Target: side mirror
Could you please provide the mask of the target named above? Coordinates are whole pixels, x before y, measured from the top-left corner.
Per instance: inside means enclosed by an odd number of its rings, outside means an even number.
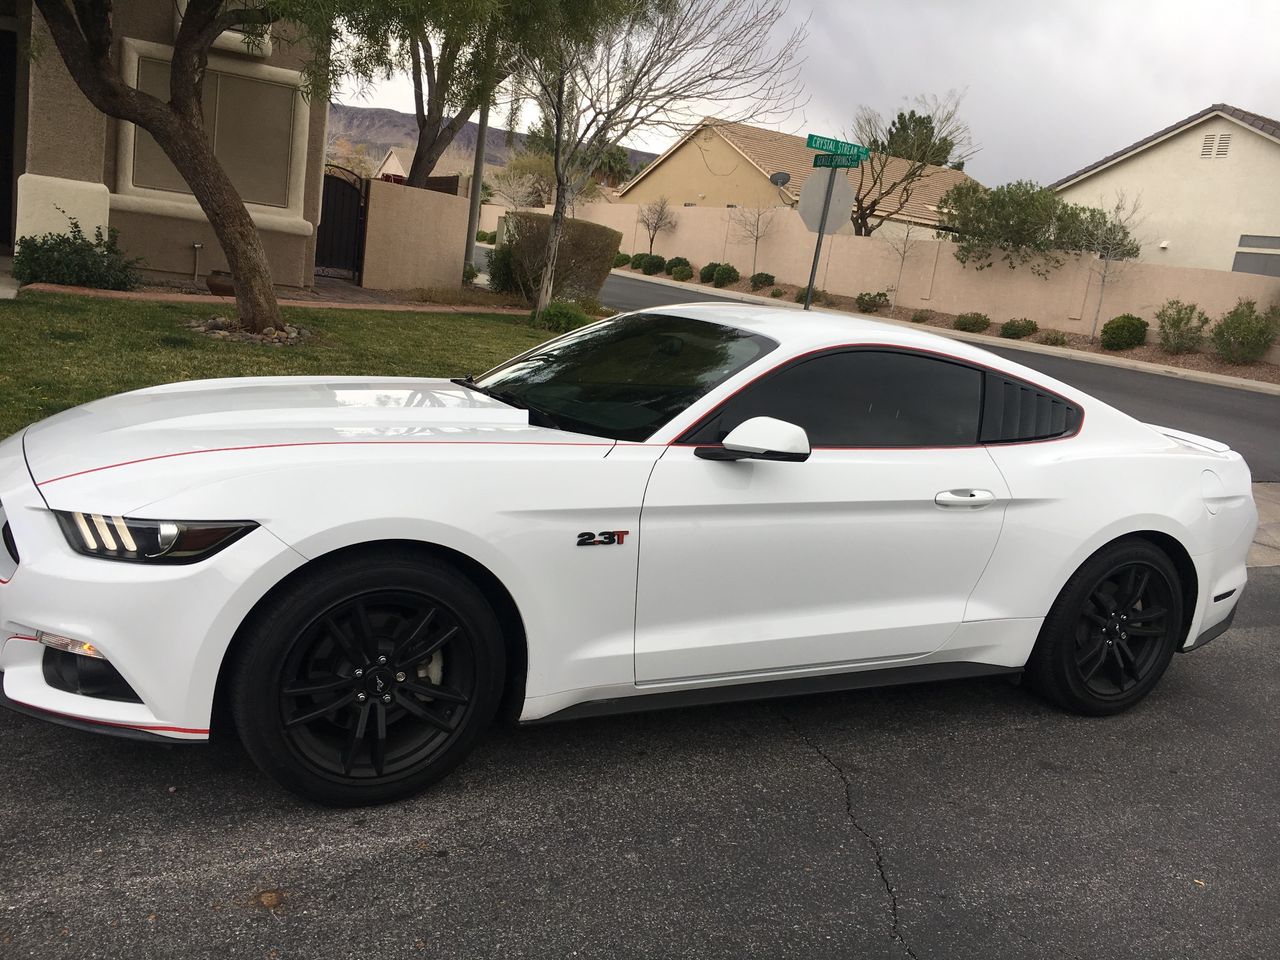
[[[721,446],[699,446],[693,451],[700,459],[727,461],[747,459],[794,462],[802,462],[808,459],[811,450],[807,435],[800,426],[771,417],[755,417],[742,422],[726,436]]]

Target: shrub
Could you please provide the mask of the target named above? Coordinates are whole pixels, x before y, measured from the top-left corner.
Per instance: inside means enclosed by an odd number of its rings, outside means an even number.
[[[605,306],[596,297],[583,295],[572,302],[590,318],[609,316],[618,312]]]
[[[715,287],[720,288],[724,287],[732,283],[736,283],[740,278],[740,274],[736,268],[730,264],[720,264],[713,273],[713,282]]]
[[[883,308],[890,306],[890,299],[886,291],[868,292],[859,293],[855,298],[855,303],[859,311],[866,313],[874,313]]]
[[[666,263],[665,259],[658,255],[651,254],[645,256],[641,265],[642,274],[649,276],[655,275],[663,271]]]
[[[784,291],[780,288],[776,287],[770,291],[770,296],[773,298],[780,298],[784,295]]]
[[[831,296],[824,290],[814,289],[811,302],[815,304],[824,305],[828,305],[832,303]],[[798,289],[794,299],[796,303],[804,304],[806,291],[807,287],[802,287]]]
[[[673,279],[679,281],[687,281],[692,279],[694,273],[690,265],[679,265],[670,273]]]
[[[721,265],[719,262],[712,262],[703,266],[699,272],[699,282],[706,283],[712,282],[716,271]]]
[[[1006,320],[1001,326],[1000,337],[1010,339],[1022,339],[1038,332],[1038,325],[1035,321],[1024,318]]]
[[[539,319],[534,311],[530,316],[530,323],[535,327],[557,333],[564,333],[589,323],[590,319],[578,304],[569,301],[551,300]]]
[[[631,256],[622,252],[618,252],[614,257],[613,266],[615,268],[627,267],[631,262],[632,258]]]
[[[681,267],[692,267],[687,258],[681,257],[674,257],[666,261],[665,272],[669,275],[673,275],[676,268]]]
[[[1129,349],[1142,345],[1145,341],[1148,325],[1146,321],[1132,314],[1122,314],[1104,324],[1100,336],[1100,343],[1105,350],[1114,351]]]
[[[632,255],[630,259],[630,265],[632,269],[640,269],[642,266],[645,258],[649,255],[643,252],[639,252]]]
[[[775,283],[776,279],[772,274],[761,272],[757,272],[752,275],[749,280],[752,291],[758,291],[767,286],[771,286]]]
[[[87,237],[77,219],[68,217],[69,228],[66,234],[47,233],[38,237],[27,236],[19,239],[12,266],[12,277],[21,284],[42,282],[116,290],[133,290],[140,284],[140,278],[136,268],[142,262],[140,258],[127,259],[118,247],[118,231],[110,227],[105,235],[100,227],[96,227],[93,240]]]
[[[1255,301],[1242,299],[1226,314],[1211,331],[1211,339],[1215,350],[1219,357],[1228,363],[1239,364],[1254,363],[1261,359],[1275,342],[1280,331],[1280,313],[1274,305],[1266,314],[1258,312]]]
[[[1038,342],[1046,345],[1057,346],[1066,346],[1068,341],[1065,332],[1055,329],[1051,329],[1043,332]]]
[[[487,242],[487,232],[483,230],[477,230],[475,237],[476,242],[482,243]]]
[[[1203,330],[1209,323],[1209,317],[1193,303],[1185,303],[1176,299],[1170,299],[1154,314],[1158,326],[1159,344],[1162,350],[1171,354],[1183,354],[1196,351],[1200,346],[1204,337]]]
[[[953,328],[961,331],[977,333],[985,331],[990,325],[991,321],[987,315],[976,312],[969,312],[958,315],[953,322]]]
[[[929,312],[925,310],[918,310],[913,312],[910,318],[911,322],[916,323],[926,323],[930,318]]]
[[[469,262],[465,262],[463,272],[463,281],[465,284],[469,284],[473,282],[477,275],[477,271],[473,264]]]
[[[566,220],[563,227],[552,292],[554,298],[565,299],[597,295],[609,273],[622,236],[619,232],[584,220]],[[531,303],[540,286],[551,216],[544,214],[523,211],[506,215],[503,244],[490,256],[490,290],[501,293],[517,293]]]

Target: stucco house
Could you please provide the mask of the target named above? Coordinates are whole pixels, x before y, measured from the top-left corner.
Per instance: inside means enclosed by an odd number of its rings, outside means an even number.
[[[413,159],[415,151],[412,147],[391,147],[387,151],[373,175],[374,179],[393,178],[404,178],[408,175]]]
[[[1105,208],[1114,204],[1118,190],[1140,201],[1139,223],[1136,232],[1143,245],[1140,260],[1160,264],[1280,276],[1280,122],[1219,102],[1059,180],[1051,186],[1067,201]]]
[[[59,208],[78,219],[89,234],[97,226],[118,228],[122,247],[153,272],[191,276],[226,267],[217,240],[188,187],[150,136],[130,124],[104,116],[81,94],[65,68],[42,18],[29,0],[0,0],[0,135],[0,173],[0,244],[8,245],[21,236],[66,231],[68,221]],[[218,38],[209,57],[205,88],[205,113],[216,153],[257,224],[277,283],[304,287],[312,283],[322,187],[327,104],[321,97],[308,102],[302,95],[302,48],[286,43],[247,44],[242,34],[230,31]],[[169,59],[185,0],[116,0],[113,9],[115,48],[111,53],[127,83],[167,99]]]
[[[803,137],[740,123],[732,123],[708,118],[681,138],[618,191],[617,202],[643,204],[665,195],[675,206],[759,208],[796,205],[805,180],[813,171],[814,151],[808,148]],[[929,166],[927,175],[913,184],[905,206],[891,220],[934,228],[938,224],[937,202],[950,187],[968,178],[964,173],[944,167]],[[908,165],[906,161],[890,157],[886,178],[893,178],[897,170]],[[769,176],[785,172],[790,178],[784,187],[774,186]],[[846,171],[856,188],[863,173],[858,168]],[[885,206],[896,209],[897,201],[891,196]]]

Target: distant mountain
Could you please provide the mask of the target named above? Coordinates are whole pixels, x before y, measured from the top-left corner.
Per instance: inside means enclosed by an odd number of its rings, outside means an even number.
[[[351,106],[331,103],[329,113],[329,141],[344,137],[354,147],[363,146],[369,158],[377,165],[390,147],[415,147],[417,142],[417,127],[414,115],[384,108]],[[509,144],[506,129],[490,126],[487,131],[485,146],[485,163],[494,166],[504,166],[513,151],[524,145],[524,134],[515,132]],[[473,157],[478,135],[478,125],[469,121],[459,132],[449,149]],[[657,155],[649,152],[627,149],[633,168],[653,160]]]

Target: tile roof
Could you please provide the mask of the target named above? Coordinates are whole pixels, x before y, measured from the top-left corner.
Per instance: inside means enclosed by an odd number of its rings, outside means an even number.
[[[1246,126],[1251,127],[1273,138],[1280,140],[1280,122],[1224,103],[1218,103],[1208,107],[1074,172],[1049,185],[1052,190],[1075,181],[1088,174],[1169,135],[1215,114],[1222,114]]]
[[[709,126],[757,167],[765,177],[777,172],[787,172],[791,177],[784,191],[796,200],[805,181],[814,169],[812,164],[816,151],[809,149],[802,137],[740,123],[726,122],[708,119],[654,162],[619,192],[623,194],[645,175],[660,165],[664,157],[700,130]],[[927,174],[913,184],[906,205],[892,218],[930,225],[938,223],[936,207],[942,195],[952,186],[970,178],[962,172],[943,167],[929,165]],[[909,162],[891,156],[885,169],[885,180],[891,182],[904,172]],[[881,210],[895,210],[902,191],[895,191],[881,205]],[[859,184],[859,178],[867,175],[865,167],[845,171],[856,188]]]

